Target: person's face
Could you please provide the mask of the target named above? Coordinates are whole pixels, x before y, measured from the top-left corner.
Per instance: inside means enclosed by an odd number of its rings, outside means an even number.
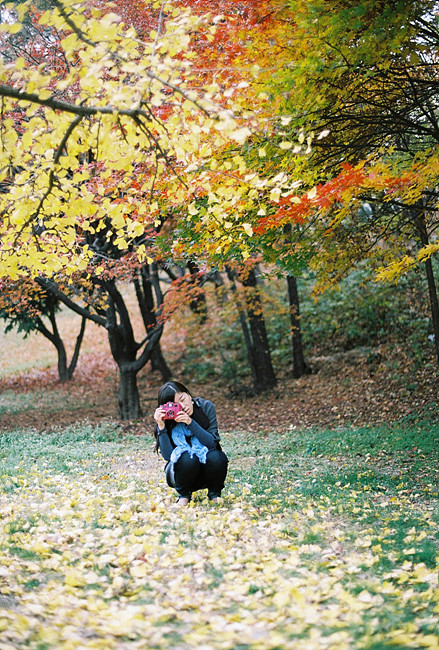
[[[180,392],[175,394],[174,398],[174,402],[180,404],[185,412],[190,416],[193,412],[193,402],[192,398],[189,394],[184,392]]]

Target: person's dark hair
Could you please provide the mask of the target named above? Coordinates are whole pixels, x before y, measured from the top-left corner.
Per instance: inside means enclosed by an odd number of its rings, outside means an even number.
[[[189,394],[192,398],[192,396],[188,388],[180,382],[176,381],[167,381],[160,389],[158,395],[158,406],[161,406],[167,402],[174,401],[175,395],[177,393],[183,392]]]
[[[158,406],[161,406],[166,403],[174,401],[176,393],[186,393],[192,397],[192,394],[186,386],[180,382],[176,381],[167,381],[160,389],[158,395]],[[208,418],[199,406],[198,406],[194,400],[192,417],[199,425],[205,429],[208,429],[210,423]],[[169,436],[171,433],[173,428],[176,424],[174,420],[165,420],[165,426]],[[157,441],[156,446],[156,451],[158,448],[158,429],[156,425],[154,430],[154,434]]]

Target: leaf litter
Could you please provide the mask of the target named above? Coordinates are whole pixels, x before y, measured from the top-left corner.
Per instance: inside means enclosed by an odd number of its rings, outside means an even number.
[[[0,611],[1,650],[16,648],[100,648],[121,650],[142,648],[267,649],[284,648],[298,650],[394,647],[437,648],[439,601],[437,559],[420,561],[415,548],[430,538],[437,545],[437,492],[431,491],[428,507],[403,488],[373,495],[356,485],[334,485],[331,495],[314,495],[303,488],[313,485],[309,458],[291,476],[273,473],[268,482],[252,483],[265,466],[241,467],[247,438],[235,434],[231,449],[231,465],[227,488],[219,505],[211,505],[201,492],[187,509],[176,509],[174,493],[165,485],[162,462],[143,438],[126,434],[119,438],[108,424],[84,429],[83,439],[63,440],[63,431],[46,432],[47,441],[34,431],[10,436],[10,454],[17,444],[24,446],[20,461],[2,477],[4,492],[1,502]],[[412,523],[401,545],[394,542],[401,517]],[[63,454],[50,458],[45,451],[59,439]],[[84,447],[84,455],[73,456],[79,444]],[[60,457],[74,459],[60,466]]]
[[[35,370],[0,379],[1,428],[5,437],[19,427],[16,443],[3,446],[0,513],[0,650],[21,648],[126,650],[140,648],[293,650],[407,648],[438,648],[439,629],[437,455],[415,444],[396,455],[381,448],[358,452],[311,448],[312,426],[333,430],[436,415],[437,373],[428,365],[413,372],[396,349],[397,374],[393,360],[371,366],[366,356],[314,360],[315,373],[294,381],[287,373],[270,395],[245,397],[246,391],[230,392],[215,382],[191,385],[195,393],[210,397],[216,404],[225,445],[232,461],[223,501],[214,507],[200,493],[186,510],[174,509],[174,494],[165,485],[162,462],[152,450],[152,415],[160,377],[145,370],[139,377],[144,419],[119,425],[116,421],[117,374],[106,354],[84,355],[72,383],[58,384],[54,370]],[[300,434],[309,438],[309,452],[296,448]],[[373,467],[385,486],[367,481]],[[89,431],[84,439],[69,439],[70,432]]]

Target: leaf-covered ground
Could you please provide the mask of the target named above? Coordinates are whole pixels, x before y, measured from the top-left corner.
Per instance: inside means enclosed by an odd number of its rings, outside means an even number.
[[[330,357],[312,359],[314,373],[295,380],[288,374],[279,374],[279,383],[276,389],[265,395],[249,396],[232,388],[223,381],[206,380],[196,383],[185,377],[177,377],[189,385],[193,393],[212,399],[216,406],[221,428],[256,432],[277,430],[281,431],[290,426],[328,426],[374,424],[399,420],[437,416],[438,408],[439,370],[432,359],[430,363],[415,367],[399,348],[386,348],[381,359],[379,353],[366,349]],[[55,367],[26,369],[18,373],[10,373],[7,366],[0,375],[0,431],[26,425],[44,430],[55,422],[66,425],[87,419],[94,422],[117,419],[117,398],[118,376],[117,370],[108,353],[100,348],[93,352],[84,352],[72,381],[60,385]],[[139,390],[144,417],[142,421],[128,425],[142,431],[151,430],[158,389],[162,382],[158,373],[150,373],[148,366],[139,376]],[[9,359],[7,342],[3,342],[4,364]]]
[[[439,648],[438,530],[438,426],[427,423],[415,426],[324,430],[292,428],[283,434],[224,433],[223,441],[230,458],[230,471],[222,503],[210,505],[201,492],[187,509],[175,509],[173,493],[164,482],[161,460],[153,453],[150,436],[128,436],[113,424],[89,425],[3,433],[0,446],[3,491],[0,510],[0,649],[162,649],[324,649]],[[416,455],[407,472],[407,450]]]
[[[387,340],[378,348],[359,348],[343,354],[310,358],[313,373],[294,380],[289,372],[278,370],[279,384],[275,390],[265,395],[249,397],[243,385],[219,376],[204,377],[196,382],[192,376],[180,376],[181,356],[185,349],[184,328],[181,332],[173,327],[166,329],[161,341],[168,362],[176,377],[188,384],[194,393],[212,399],[217,407],[220,426],[223,430],[282,431],[289,426],[337,426],[387,422],[414,417],[437,416],[439,384],[439,370],[431,342],[423,351],[424,357],[418,360],[408,346]],[[92,422],[117,419],[118,372],[109,350],[107,335],[103,328],[88,322],[77,368],[73,380],[63,385],[57,379],[55,348],[40,334],[33,333],[23,341],[22,335],[13,331],[6,334],[0,330],[0,431],[22,426],[44,429],[55,422],[68,425],[86,419]],[[151,427],[158,389],[162,381],[158,373],[151,373],[149,365],[139,374],[139,389],[144,420],[134,426],[141,431]],[[80,318],[68,311],[60,312],[58,325],[70,360],[80,325]],[[143,336],[142,323],[134,318],[134,327],[140,340]]]
[[[178,650],[327,649],[438,648],[439,628],[438,548],[439,438],[437,419],[438,374],[434,362],[414,368],[401,349],[361,350],[349,354],[312,360],[315,373],[294,381],[286,375],[271,394],[247,399],[223,385],[189,382],[195,393],[212,398],[217,407],[224,445],[231,462],[223,502],[213,507],[200,493],[187,510],[174,509],[174,496],[163,480],[163,463],[152,450],[152,414],[160,378],[146,370],[139,376],[144,419],[121,426],[116,421],[117,374],[101,334],[89,328],[75,379],[64,386],[57,382],[53,352],[40,338],[26,343],[12,333],[0,338],[0,650],[33,649],[37,650],[97,648],[108,650],[171,648]],[[65,318],[62,324],[76,336],[76,324]]]

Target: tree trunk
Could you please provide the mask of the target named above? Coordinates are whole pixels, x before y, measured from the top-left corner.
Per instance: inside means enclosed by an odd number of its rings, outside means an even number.
[[[257,375],[255,363],[253,345],[247,321],[245,312],[240,306],[240,301],[238,295],[233,273],[228,269],[228,275],[231,285],[231,290],[234,296],[240,322],[243,334],[247,352],[247,356],[252,376],[253,386],[256,386],[257,382]]]
[[[67,357],[65,347],[60,337],[55,337],[54,342],[57,351],[58,359],[57,368],[58,366],[58,376],[59,380],[63,383],[71,379],[71,376],[68,371],[67,364]]]
[[[145,366],[157,344],[163,331],[163,325],[161,325],[150,335],[144,348],[139,358],[134,358],[131,352],[124,360],[124,355],[127,351],[123,337],[120,337],[120,330],[117,332],[112,331],[109,335],[110,346],[112,350],[113,357],[118,365],[119,371],[118,407],[119,417],[123,420],[127,420],[138,419],[142,414],[140,403],[140,398],[137,383],[137,376],[139,371]]]
[[[429,293],[431,313],[434,336],[435,349],[438,366],[439,364],[439,304],[436,285],[432,266],[431,257],[425,261],[425,267],[427,279]]]
[[[160,344],[158,344],[153,350],[151,354],[151,370],[159,372],[162,378],[163,382],[167,381],[172,377],[172,373],[167,363],[162,351]]]
[[[39,278],[39,284],[72,310],[106,329],[112,356],[118,367],[120,375],[118,398],[118,408],[121,419],[135,419],[141,416],[139,393],[137,386],[137,374],[151,358],[151,352],[159,341],[163,331],[162,323],[150,329],[145,338],[140,343],[136,342],[130,316],[122,294],[118,290],[114,279],[100,279],[96,281],[107,296],[107,304],[105,309],[99,309],[97,313],[93,313],[86,307],[76,304],[73,300],[58,289],[56,283]],[[160,290],[156,288],[156,295],[160,297]],[[162,302],[161,298],[158,302],[160,308]]]
[[[65,347],[57,326],[56,317],[56,312],[57,300],[48,293],[47,300],[48,315],[52,328],[52,332],[48,329],[40,318],[36,319],[37,330],[41,333],[53,344],[57,351],[57,364],[59,381],[63,383],[72,379],[73,374],[76,364],[85,328],[85,320],[83,319],[80,332],[76,344],[72,362],[68,368],[67,362],[67,355]]]
[[[137,385],[137,374],[146,364],[150,360],[152,351],[157,346],[163,331],[163,323],[151,329],[142,342],[136,342],[130,316],[123,297],[119,291],[114,280],[104,280],[103,284],[108,295],[108,300],[106,312],[106,326],[111,352],[118,366],[120,375],[119,381],[118,404],[119,415],[122,420],[138,419],[141,415],[140,400]]]
[[[300,322],[299,298],[298,294],[296,277],[288,275],[287,280],[290,309],[291,330],[292,334],[293,369],[293,377],[298,378],[309,372],[309,368],[305,360],[304,356]]]
[[[64,382],[70,379],[67,366],[67,356],[64,344],[59,334],[56,321],[56,300],[52,296],[48,296],[48,310],[49,308],[48,317],[52,326],[52,332],[50,337],[48,337],[56,348],[58,357],[58,376],[60,381]]]
[[[207,320],[207,304],[206,297],[204,292],[200,292],[197,297],[191,300],[189,304],[191,311],[199,317],[200,321],[200,325],[204,324]],[[189,270],[192,281],[195,285],[200,272],[198,265],[192,261],[188,261],[187,266]]]
[[[107,326],[108,338],[112,355],[118,366],[119,372],[118,405],[118,413],[121,420],[137,419],[141,416],[140,399],[137,384],[137,374],[139,370],[135,365],[138,346],[135,342],[130,320],[122,297],[116,287],[114,281],[108,281],[106,285],[109,298],[107,312]],[[121,319],[118,325],[116,313]]]
[[[53,344],[57,351],[58,360],[57,358],[58,377],[61,383],[72,379],[77,363],[85,329],[86,321],[85,317],[82,318],[81,328],[76,341],[74,353],[70,365],[67,365],[67,355],[65,347],[58,330],[56,322],[55,303],[49,307],[48,317],[52,325],[52,332],[45,326],[41,318],[36,318],[36,329],[48,339]]]
[[[80,350],[85,331],[86,323],[86,318],[82,316],[80,331],[77,338],[73,355],[70,363],[68,369],[68,380],[72,379],[74,372],[76,368]]]
[[[439,304],[437,291],[431,259],[430,257],[424,262],[426,274],[429,293],[431,317],[434,335],[435,350],[438,364],[439,366]],[[429,238],[425,221],[424,211],[422,207],[416,218],[417,226],[422,246],[427,246],[429,243]]]
[[[126,369],[123,365],[119,367],[120,374],[118,396],[118,409],[120,420],[128,420],[140,418],[142,414],[140,406],[140,399],[137,384],[137,372],[127,368]]]
[[[246,291],[246,304],[253,344],[253,357],[255,366],[256,378],[254,385],[256,392],[260,393],[269,390],[275,386],[277,382],[272,363],[262,306],[262,302],[257,284],[257,278],[253,268],[242,279],[243,286],[250,291]]]
[[[135,274],[133,281],[139,306],[146,333],[151,327],[155,327],[157,323],[153,292],[153,283],[158,284],[157,271],[156,265],[149,266],[145,264],[140,271],[141,283]],[[164,382],[170,380],[172,373],[164,357],[159,340],[151,353],[151,369],[160,373]],[[164,297],[161,297],[162,302]]]

